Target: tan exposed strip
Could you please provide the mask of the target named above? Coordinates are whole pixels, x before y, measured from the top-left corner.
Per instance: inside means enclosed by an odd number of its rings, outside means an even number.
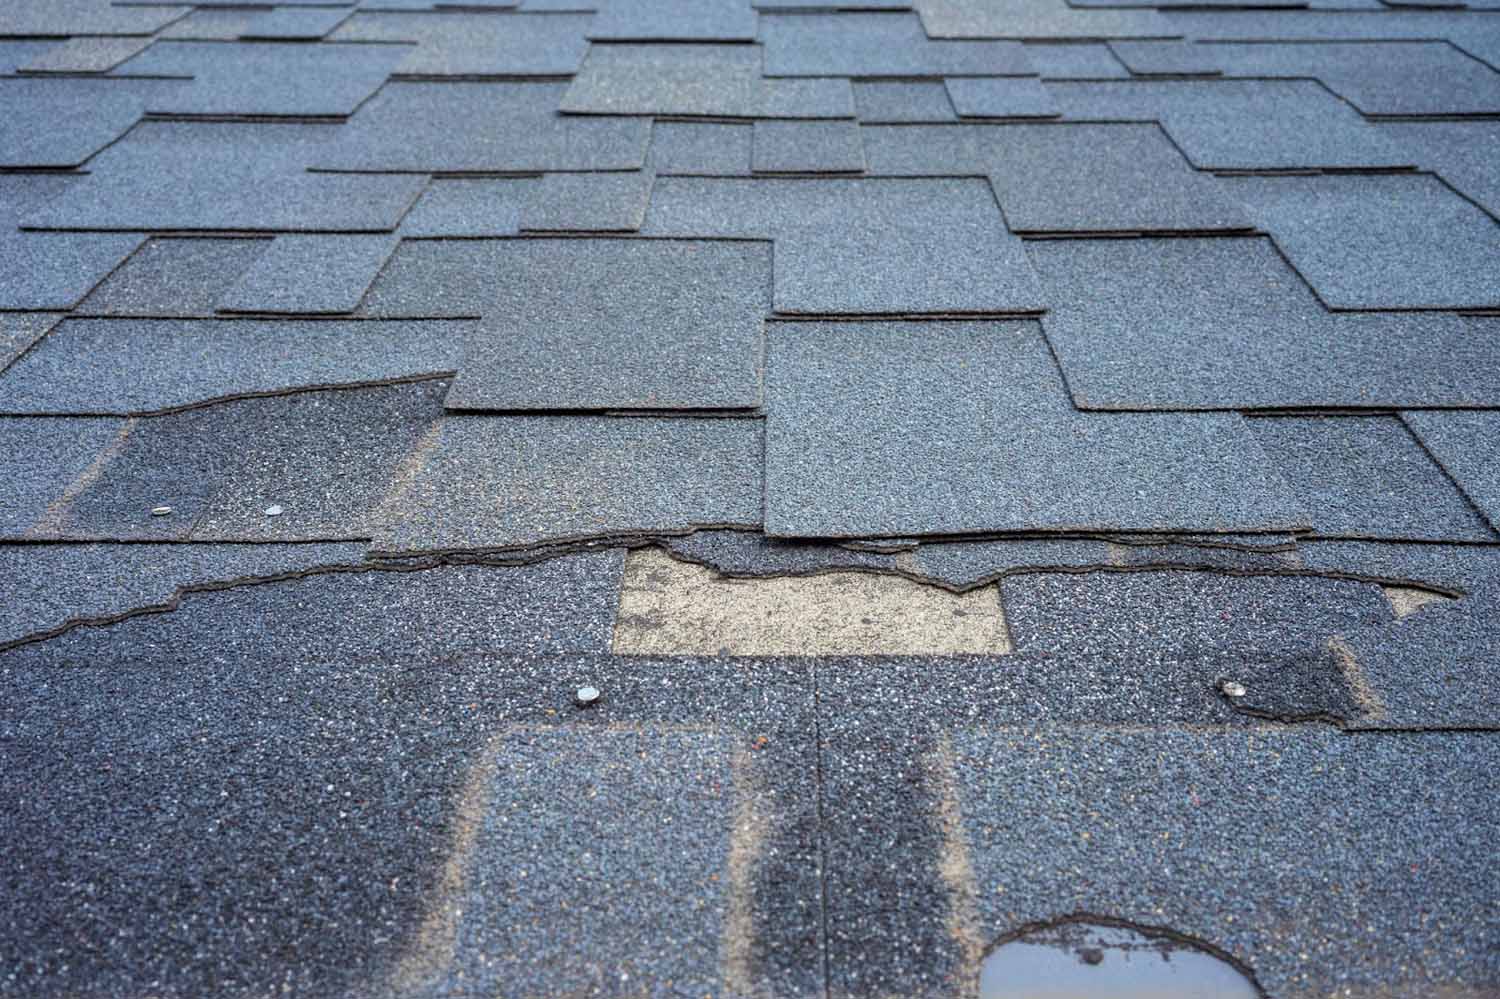
[[[114,439],[99,451],[87,468],[50,504],[42,516],[25,533],[27,537],[44,538],[54,537],[62,533],[73,503],[99,480],[108,464],[121,452],[137,423],[135,417],[123,420]]]
[[[968,995],[977,991],[980,965],[985,947],[977,905],[977,883],[962,823],[955,757],[950,737],[943,735],[936,749],[926,757],[929,782],[936,799],[936,818],[942,833],[942,844],[938,862],[939,873],[949,895],[948,929],[962,956],[962,978],[957,984],[957,994]]]

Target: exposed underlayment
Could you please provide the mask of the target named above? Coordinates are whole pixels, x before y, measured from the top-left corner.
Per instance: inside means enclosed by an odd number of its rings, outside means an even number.
[[[731,997],[735,999],[1039,999],[1073,981],[1090,996],[1489,999],[1500,994],[1500,675],[1500,0],[857,0],[277,0],[255,7],[199,1],[7,0],[0,10],[0,882],[0,999]]]

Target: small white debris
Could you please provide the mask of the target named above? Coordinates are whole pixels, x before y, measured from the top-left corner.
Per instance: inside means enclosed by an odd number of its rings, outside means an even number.
[[[1222,682],[1221,687],[1223,694],[1231,698],[1241,698],[1245,696],[1247,692],[1246,687],[1238,681],[1230,680],[1226,680]]]
[[[577,689],[575,696],[575,702],[580,706],[587,706],[592,704],[598,700],[600,696],[600,691],[596,688],[592,686],[584,686]]]
[[[151,516],[156,517],[169,516],[173,511],[173,507],[166,505],[161,505],[152,508],[150,512]]]
[[[271,505],[264,510],[265,515],[273,517],[282,515],[284,511],[283,507],[279,505]]]

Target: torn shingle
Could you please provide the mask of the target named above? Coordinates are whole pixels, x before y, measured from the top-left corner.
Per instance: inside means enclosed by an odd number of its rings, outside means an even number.
[[[745,124],[658,121],[653,125],[649,166],[659,174],[686,174],[748,176],[751,170],[753,126]]]
[[[404,56],[401,48],[389,46],[336,46],[323,44],[219,43],[163,41],[121,66],[118,73],[166,76],[194,77],[193,81],[147,100],[147,109],[153,113],[189,116],[283,116],[306,117],[350,115],[376,91]]]
[[[50,511],[67,490],[86,476],[104,451],[114,444],[125,426],[124,420],[101,418],[44,419],[40,418],[0,418],[0,496],[0,531],[6,538],[21,539],[44,527]]]
[[[119,317],[184,317],[212,315],[221,294],[230,288],[267,248],[269,240],[261,238],[153,238],[146,241],[91,292],[77,307],[78,314]]]
[[[370,536],[369,514],[430,425],[440,414],[446,381],[425,381],[411,384],[232,401],[180,413],[137,420],[123,445],[40,536],[69,539],[275,541],[338,540]],[[159,504],[173,508],[170,517],[150,515]],[[272,505],[283,508],[279,517],[264,513]]]
[[[522,214],[531,197],[531,193],[540,182],[532,178],[442,178],[433,180],[401,221],[399,232],[406,237],[499,237],[519,234]]]
[[[1021,232],[1104,232],[1249,230],[1252,224],[1235,198],[1214,179],[1192,169],[1157,126],[1146,124],[1045,124],[862,127],[871,173],[889,175],[931,175],[946,172],[987,174],[1011,230]]]
[[[1200,414],[1090,416],[1073,410],[1040,330],[1034,323],[777,323],[768,328],[766,533],[775,536],[836,537],[1128,528],[1173,531],[1279,530],[1305,523],[1306,516],[1239,416]]]
[[[776,312],[805,314],[1022,313],[1042,310],[1045,304],[1022,253],[1020,241],[1007,230],[987,183],[976,179],[716,179],[665,177],[656,180],[643,234],[692,238],[771,238],[778,244],[774,258]]]
[[[1494,528],[1500,531],[1500,455],[1495,452],[1500,439],[1500,413],[1479,411],[1404,412],[1401,419]]]
[[[352,312],[399,241],[394,235],[321,235],[278,235],[234,283],[216,300],[217,311],[232,313],[341,314]]]
[[[771,253],[766,243],[616,240],[528,239],[475,244],[454,281],[479,280],[488,273],[505,276],[485,293],[481,322],[471,331],[459,375],[445,402],[449,409],[508,410],[715,409],[754,408],[761,402],[762,319],[769,309]]]
[[[1124,81],[1051,81],[1045,84],[1066,118],[1093,120],[1157,120],[1195,167],[1202,169],[1251,169],[1255,170],[1410,166],[1412,162],[1386,140],[1381,131],[1313,80],[1134,80]]]
[[[1222,180],[1227,192],[1243,200],[1259,226],[1270,234],[1325,304],[1339,309],[1500,308],[1500,224],[1431,175],[1326,176],[1308,177],[1239,177]]]
[[[765,47],[765,74],[772,77],[928,77],[975,74],[1026,76],[1035,73],[1021,45],[1011,42],[933,41],[925,35],[916,16],[910,12],[762,15],[761,40]]]
[[[374,549],[384,552],[517,548],[573,539],[680,533],[699,526],[756,526],[761,520],[762,430],[760,420],[564,416],[462,416],[443,419],[437,439],[406,486],[391,492],[377,517]]]
[[[591,46],[587,60],[561,99],[560,110],[569,115],[643,115],[750,118],[852,118],[854,111],[849,81],[832,79],[787,80],[762,78],[760,46],[689,44],[600,44]]]
[[[94,159],[88,176],[80,179],[50,203],[26,214],[21,223],[31,228],[109,231],[191,231],[384,232],[392,230],[424,186],[423,178],[400,176],[354,176],[306,173],[307,161],[327,154],[327,145],[349,125],[147,122]]]
[[[1366,417],[1267,417],[1249,421],[1266,452],[1309,510],[1314,531],[1321,536],[1410,540],[1491,541],[1499,539],[1434,461],[1396,418],[1388,416]]]
[[[556,113],[565,85],[556,83],[390,82],[340,129],[338,138],[308,158],[308,166],[321,170],[424,172],[525,172],[639,169],[643,165],[650,124],[641,121],[559,117]]]
[[[859,173],[865,170],[865,160],[858,126],[852,122],[842,121],[815,122],[761,121],[753,125],[753,171],[757,173]]]
[[[467,324],[450,322],[400,323],[306,320],[76,319],[65,322],[46,341],[0,375],[0,411],[23,414],[128,414],[159,411],[225,398],[266,394],[306,388],[400,380],[451,372],[459,367]]]
[[[584,34],[591,18],[582,14],[553,14],[537,15],[454,10],[432,12],[388,11],[359,11],[330,35],[331,40],[345,42],[416,43],[392,48],[398,57],[397,74],[422,77],[566,76],[577,72],[588,47]]]
[[[1299,407],[1406,407],[1495,405],[1500,401],[1500,377],[1490,359],[1500,322],[1435,313],[1328,313],[1267,239],[1177,239],[1035,241],[1026,246],[1052,305],[1043,322],[1076,404],[1087,409],[1273,409]]]
[[[652,173],[642,171],[599,174],[548,174],[529,190],[520,218],[520,229],[527,231],[631,232],[638,230],[643,221],[653,179]]]

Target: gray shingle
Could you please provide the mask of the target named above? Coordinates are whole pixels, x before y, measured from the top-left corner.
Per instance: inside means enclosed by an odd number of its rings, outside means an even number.
[[[0,525],[0,534],[7,538],[23,538],[42,526],[52,504],[91,467],[101,453],[115,441],[123,426],[123,421],[112,419],[72,418],[68,419],[0,418]]]
[[[147,122],[94,159],[90,173],[49,204],[27,214],[22,223],[35,228],[83,230],[194,231],[384,232],[392,230],[423,187],[424,178],[395,176],[348,176],[306,173],[307,161],[328,154],[326,145],[347,126],[295,124],[195,123]]]
[[[538,180],[531,178],[438,178],[433,180],[401,222],[399,232],[406,237],[494,237],[519,234],[522,213]]]
[[[1378,130],[1409,159],[1423,169],[1435,171],[1460,192],[1476,202],[1493,216],[1500,217],[1500,122],[1491,121],[1453,122],[1383,122]]]
[[[1306,517],[1239,416],[1208,414],[1085,415],[1073,409],[1039,328],[1033,323],[777,323],[768,328],[766,533],[775,536],[838,537],[1056,530],[1244,531],[1285,529],[1306,523]]]
[[[983,74],[1023,76],[1035,73],[1021,45],[1011,42],[934,41],[928,38],[916,16],[909,12],[873,12],[861,13],[762,15],[761,40],[765,47],[765,74],[775,77],[887,77]]]
[[[174,22],[160,33],[159,39],[172,40],[236,41],[257,19],[268,12],[256,9],[242,10],[238,9],[196,8],[186,16]]]
[[[120,67],[119,73],[194,77],[193,81],[148,99],[147,108],[151,113],[188,116],[343,116],[351,114],[378,89],[405,54],[401,48],[388,46],[337,46],[324,44],[210,43],[191,41],[161,41]]]
[[[18,232],[16,225],[30,213],[43,208],[80,181],[76,177],[57,174],[0,174],[0,309],[66,309],[75,305],[139,245],[142,239],[133,235],[94,237],[57,233]]]
[[[865,160],[858,127],[854,122],[842,121],[813,122],[775,121],[755,122],[753,129],[753,171],[757,173],[859,173],[865,170]]]
[[[490,308],[495,296],[496,272],[485,265],[495,253],[496,241],[457,238],[451,239],[404,240],[369,288],[355,315],[375,318],[464,317],[478,319]]]
[[[1077,9],[1060,0],[913,0],[927,34],[933,38],[1035,39],[1061,41],[1091,41],[1118,38],[1155,38],[1176,37],[1181,33],[1157,12],[1149,10],[1093,10]]]
[[[603,174],[548,174],[529,190],[520,219],[520,229],[532,231],[631,232],[639,229],[643,221],[653,179],[651,172],[619,172]]]
[[[1219,47],[1196,44],[1185,40],[1159,40],[1155,41],[1116,41],[1108,43],[1110,52],[1135,76],[1217,76],[1222,74],[1222,62],[1218,55]]]
[[[1482,735],[1441,733],[1355,740],[1327,728],[1281,727],[1244,731],[1131,728],[1036,727],[961,731],[953,740],[953,771],[982,939],[1075,912],[1099,914],[1208,941],[1250,969],[1268,996],[1313,996],[1331,993],[1353,981],[1389,984],[1399,993],[1485,991],[1495,982],[1493,962],[1473,958],[1495,946],[1486,887],[1498,874],[1493,853],[1473,830],[1486,826],[1496,792],[1496,739]],[[1288,929],[1287,912],[1297,912],[1296,928]]]
[[[947,172],[987,174],[1011,230],[1021,232],[1057,232],[1250,230],[1251,223],[1234,197],[1214,179],[1192,169],[1158,127],[1150,123],[863,127],[870,172],[885,175],[932,175]]]
[[[692,44],[604,44],[591,46],[586,61],[563,97],[559,108],[567,114],[634,115],[753,118],[853,118],[853,98],[848,81],[832,79],[794,80],[763,79],[760,46]]]
[[[180,589],[246,579],[291,575],[321,566],[361,564],[366,546],[359,544],[265,545],[166,545],[54,544],[0,546],[0,569],[12,591],[0,610],[0,646],[87,620],[93,620],[171,604]]]
[[[88,34],[107,35],[149,35],[186,15],[193,9],[189,6],[118,6],[107,0],[13,0],[0,11],[0,36],[63,36]]]
[[[75,319],[66,322],[43,343],[0,376],[0,411],[25,414],[63,413],[124,414],[159,411],[217,399],[264,394],[309,387],[380,382],[451,372],[459,366],[467,323],[211,320]]]
[[[397,74],[422,77],[527,76],[567,76],[577,72],[588,47],[584,34],[590,22],[590,15],[548,13],[536,15],[501,12],[476,12],[456,9],[432,12],[358,12],[329,36],[334,41],[413,42],[415,47],[404,46],[395,50],[402,56]]]
[[[217,300],[216,307],[219,312],[307,314],[338,314],[352,312],[399,241],[395,235],[319,235],[279,235]]]
[[[1254,44],[1202,46],[1228,75],[1261,77],[1315,77],[1366,115],[1459,115],[1500,113],[1500,73],[1444,42],[1341,43]]]
[[[405,487],[394,491],[377,516],[374,548],[386,552],[518,548],[571,539],[681,533],[698,526],[756,526],[761,518],[762,427],[759,420],[558,416],[456,416],[441,421],[440,434]]]
[[[486,274],[506,275],[489,290],[483,320],[469,335],[460,373],[444,404],[450,409],[505,410],[721,409],[752,408],[760,405],[764,315],[770,310],[771,247],[765,243],[617,240],[529,239],[484,243],[468,256],[476,281]]]
[[[136,420],[127,439],[99,475],[40,536],[73,539],[266,541],[337,540],[369,537],[369,512],[381,501],[400,466],[439,415],[446,381],[425,381],[411,384],[232,401],[205,408]],[[171,516],[153,518],[149,511],[159,504],[173,507]],[[278,517],[264,513],[272,504],[284,508]]]
[[[976,179],[734,179],[658,178],[642,233],[660,236],[774,238],[775,308],[777,312],[811,314],[1024,313],[1042,310],[1044,303],[1017,239],[1007,231],[987,183]]]
[[[690,41],[751,42],[757,40],[757,17],[748,0],[600,0],[600,12],[589,25],[587,34],[590,39],[604,41],[646,41],[657,42]]]
[[[1492,412],[1404,412],[1401,419],[1494,528],[1500,531],[1500,454],[1496,451],[1500,438],[1500,413]]]
[[[386,84],[340,131],[339,138],[309,158],[309,167],[328,170],[432,172],[529,172],[639,169],[643,164],[650,129],[647,121],[565,118],[556,113],[565,85],[556,83],[394,82]]]
[[[1255,418],[1250,424],[1262,446],[1310,513],[1313,530],[1320,536],[1409,540],[1500,541],[1449,478],[1396,418],[1388,416],[1366,417]]]
[[[1203,169],[1287,169],[1381,167],[1409,166],[1411,161],[1385,139],[1381,131],[1313,80],[1135,80],[1094,82],[1054,81],[1045,84],[1067,118],[1097,120],[1157,119],[1193,165]]]
[[[1075,404],[1087,409],[1270,409],[1304,407],[1410,408],[1500,404],[1500,377],[1492,362],[1490,345],[1500,329],[1496,319],[1467,319],[1450,314],[1392,313],[1333,314],[1325,310],[1267,239],[1176,239],[1031,242],[1026,250],[1041,277],[1051,309],[1042,322],[1065,373]]]
[[[1097,79],[1124,78],[1130,75],[1128,71],[1104,43],[1068,43],[1034,42],[1025,44],[1025,51],[1029,60],[1043,79]]]
[[[23,73],[102,73],[107,72],[139,53],[152,43],[151,37],[131,36],[85,36],[74,37],[49,48],[43,53],[18,67]]]
[[[649,165],[659,174],[691,174],[747,176],[751,169],[753,127],[745,124],[658,121],[653,125]]]
[[[1229,178],[1224,181],[1228,191],[1243,200],[1259,226],[1271,235],[1326,305],[1339,309],[1500,308],[1500,224],[1431,175],[1329,176],[1308,177]]]
[[[308,7],[280,7],[257,15],[243,27],[238,37],[243,40],[316,41],[324,38],[352,13],[349,7],[312,8]]]
[[[185,85],[180,81],[63,77],[0,77],[0,101],[10,112],[0,118],[0,168],[76,168],[130,130],[150,104],[169,97],[173,91]]]
[[[867,124],[902,123],[945,123],[957,121],[957,116],[942,81],[857,81],[852,84],[857,114],[860,121]]]
[[[4,370],[61,321],[65,313],[28,312],[24,313],[11,313],[0,315],[0,372]]]
[[[960,116],[966,118],[1007,118],[1058,117],[1061,112],[1037,78],[1013,77],[965,77],[946,79],[945,84],[954,106]]]
[[[128,259],[106,277],[77,307],[78,314],[123,317],[184,317],[212,315],[221,294],[229,289],[266,249],[270,241],[263,238],[152,238],[143,243]]]

